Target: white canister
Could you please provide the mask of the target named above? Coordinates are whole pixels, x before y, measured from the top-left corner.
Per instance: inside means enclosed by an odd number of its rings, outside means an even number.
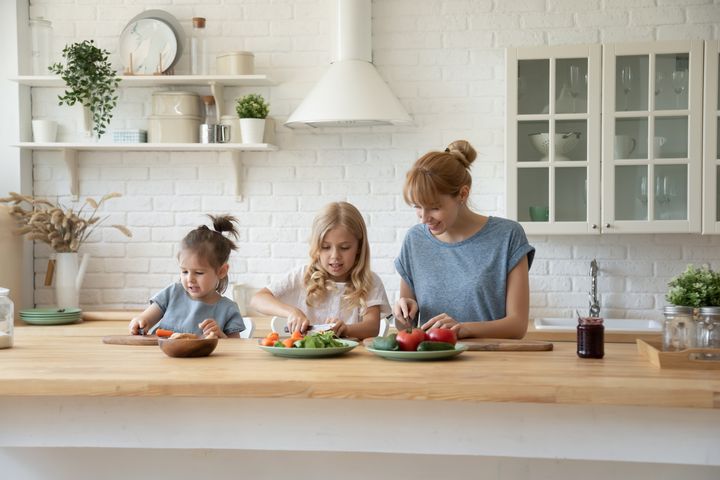
[[[244,51],[236,51],[221,54],[216,57],[216,70],[218,75],[250,75],[254,74],[254,55],[252,52]]]
[[[224,125],[228,125],[230,128],[230,136],[229,143],[242,143],[241,138],[240,119],[235,115],[222,115],[220,123]]]
[[[56,121],[44,119],[33,119],[32,123],[33,141],[40,143],[51,143],[56,141],[58,125]]]
[[[12,300],[9,295],[10,291],[6,288],[0,287],[0,349],[9,348],[13,346],[14,311],[14,305]]]
[[[182,91],[160,91],[152,93],[152,115],[157,116],[201,116],[201,105],[199,95],[195,93]]]
[[[201,120],[199,116],[150,116],[148,120],[148,139],[149,143],[197,143],[199,138],[199,127]]]

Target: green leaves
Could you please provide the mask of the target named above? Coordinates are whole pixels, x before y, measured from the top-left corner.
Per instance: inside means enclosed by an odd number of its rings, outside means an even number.
[[[703,306],[720,306],[720,272],[716,272],[705,266],[698,268],[690,264],[683,273],[678,276],[673,278],[668,284],[670,288],[666,295],[666,300],[673,305],[684,306],[688,306],[696,308]]]
[[[112,112],[117,105],[118,96],[114,94],[118,87],[120,80],[108,59],[110,53],[95,46],[93,40],[66,45],[62,52],[66,64],[56,63],[50,66],[49,70],[58,75],[65,81],[67,88],[62,96],[58,96],[59,105],[66,104],[70,106],[78,103],[90,110],[93,122],[93,131],[98,139],[103,135],[112,118]]]
[[[335,336],[335,332],[331,330],[322,332],[310,333],[300,340],[295,342],[295,346],[299,348],[320,348],[343,347],[345,345],[337,340]]]
[[[236,100],[236,111],[239,118],[248,118],[263,119],[267,117],[269,110],[269,104],[265,102],[264,98],[258,94],[249,94]]]

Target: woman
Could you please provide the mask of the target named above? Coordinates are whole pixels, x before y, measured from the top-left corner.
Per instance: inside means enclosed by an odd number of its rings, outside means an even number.
[[[529,309],[529,285],[528,272],[536,250],[529,245],[522,227],[516,222],[496,217],[487,217],[474,212],[467,206],[472,180],[469,169],[477,154],[466,140],[452,142],[444,152],[431,152],[418,159],[407,175],[403,192],[405,202],[414,207],[421,223],[411,228],[406,235],[399,257],[395,261],[395,267],[401,277],[400,297],[393,309],[399,329],[416,323],[426,330],[432,328],[451,328],[459,337],[522,338],[527,328]]]

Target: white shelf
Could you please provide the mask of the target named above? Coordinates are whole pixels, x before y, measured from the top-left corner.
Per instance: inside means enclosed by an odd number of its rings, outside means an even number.
[[[121,80],[120,87],[124,88],[135,87],[156,87],[172,85],[199,86],[220,85],[229,87],[248,86],[269,86],[277,84],[266,75],[209,75],[205,76],[191,75],[159,75],[155,76],[118,76]],[[35,87],[50,87],[65,88],[65,83],[59,76],[49,75],[36,75],[34,76],[20,76],[9,79],[20,84]]]
[[[23,149],[41,151],[60,151],[66,164],[71,181],[70,192],[76,201],[79,197],[78,160],[77,151],[84,151],[177,151],[200,152],[230,152],[232,156],[232,161],[235,177],[235,192],[237,201],[242,201],[242,195],[240,188],[242,177],[242,167],[241,156],[242,152],[267,152],[279,150],[277,146],[265,143],[253,144],[227,143],[204,144],[186,143],[131,143],[133,144],[64,142],[48,143],[22,142],[13,146]]]

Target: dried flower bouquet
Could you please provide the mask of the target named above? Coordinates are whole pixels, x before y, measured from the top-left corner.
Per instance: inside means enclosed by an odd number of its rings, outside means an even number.
[[[31,196],[10,192],[10,197],[0,198],[0,203],[11,204],[9,212],[19,227],[14,233],[21,235],[26,235],[29,239],[41,241],[51,246],[54,251],[60,253],[77,252],[80,246],[89,236],[107,217],[97,217],[97,211],[105,201],[122,195],[118,193],[110,193],[105,195],[98,201],[88,197],[78,211],[59,204],[54,204],[48,200],[35,198]],[[131,231],[123,225],[110,225],[128,237],[132,237]],[[86,210],[86,206],[93,210]]]

